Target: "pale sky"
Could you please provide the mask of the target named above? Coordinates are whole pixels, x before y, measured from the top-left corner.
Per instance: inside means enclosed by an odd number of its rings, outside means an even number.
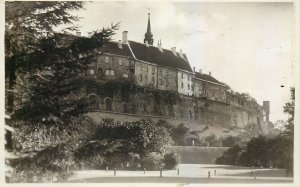
[[[114,23],[120,22],[120,29],[113,38],[120,41],[123,30],[128,30],[128,39],[143,43],[144,35],[146,31],[148,7],[150,8],[151,18],[151,25],[155,46],[160,38],[163,48],[169,49],[175,47],[186,53],[192,67],[203,70],[204,74],[210,71],[214,77],[227,84],[235,91],[248,93],[261,104],[263,100],[269,100],[271,107],[270,121],[274,121],[287,118],[283,111],[283,106],[289,99],[289,87],[294,85],[293,70],[293,3],[202,3],[140,2],[90,2],[85,5],[86,10],[81,10],[75,13],[82,17],[78,24],[83,36],[88,32],[107,27]]]

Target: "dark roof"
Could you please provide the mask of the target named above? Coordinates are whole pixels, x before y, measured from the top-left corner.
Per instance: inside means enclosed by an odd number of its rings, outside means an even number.
[[[113,54],[118,55],[129,57],[132,57],[133,59],[133,56],[127,44],[122,44],[122,48],[119,48],[118,43],[114,42],[109,42],[106,44],[105,45],[103,49],[104,54],[105,52]]]
[[[148,62],[162,66],[174,68],[178,68],[184,70],[192,72],[192,70],[185,54],[183,54],[183,58],[179,56],[178,51],[176,57],[171,50],[163,49],[162,53],[157,47],[151,46],[146,46],[145,44],[139,43],[133,41],[129,41],[129,44],[135,56],[138,60],[140,60]]]
[[[217,80],[213,77],[206,74],[200,73],[199,72],[195,72],[195,77],[201,79],[212,82],[224,85],[225,87],[225,85]]]

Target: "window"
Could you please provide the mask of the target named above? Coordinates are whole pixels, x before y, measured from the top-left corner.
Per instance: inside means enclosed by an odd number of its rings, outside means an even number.
[[[166,81],[166,85],[169,85],[169,79],[167,77]]]
[[[181,84],[181,87],[183,90],[184,86],[183,81]]]
[[[145,81],[148,82],[148,77],[149,76],[145,75]]]
[[[155,67],[152,67],[152,74],[156,73],[155,72]]]
[[[188,84],[188,90],[190,90],[190,84]]]
[[[223,92],[223,98],[225,101],[226,97],[225,92]]]
[[[122,59],[119,59],[119,65],[122,66],[123,64],[123,63]]]
[[[89,70],[89,74],[94,75],[95,74],[95,70],[91,69]]]
[[[158,75],[162,76],[160,75],[162,75],[162,70],[160,68],[158,71]]]
[[[154,77],[152,77],[152,83],[156,82],[155,81]]]
[[[106,70],[105,73],[105,75],[110,75],[110,70]]]
[[[195,86],[191,85],[191,90],[194,91],[194,87]]]
[[[110,75],[113,76],[115,75],[115,71],[114,70],[110,70]]]
[[[140,81],[144,80],[143,79],[142,74],[138,75],[140,76]]]
[[[144,69],[144,71],[148,72],[148,66],[145,66]]]
[[[105,62],[108,63],[109,61],[109,57],[107,56],[105,56]]]
[[[129,66],[129,61],[126,60],[125,62],[125,66]]]
[[[181,73],[181,79],[183,79],[183,73]]]
[[[159,84],[162,85],[162,79],[159,79]]]
[[[125,78],[128,78],[128,74],[123,74],[124,79]]]
[[[188,74],[188,81],[190,81],[190,76]]]

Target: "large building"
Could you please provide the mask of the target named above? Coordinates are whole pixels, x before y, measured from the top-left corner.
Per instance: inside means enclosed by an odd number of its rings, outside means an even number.
[[[109,94],[104,93],[96,86],[88,91],[87,96],[92,104],[92,109],[103,111],[111,111],[117,113],[169,118],[185,120],[214,125],[243,127],[249,123],[254,123],[260,126],[268,119],[269,113],[267,109],[268,105],[264,102],[264,108],[259,105],[253,106],[247,103],[247,101],[241,101],[233,95],[227,92],[228,87],[223,83],[214,78],[211,73],[205,75],[201,69],[198,71],[191,67],[187,57],[181,50],[177,51],[175,47],[168,49],[163,49],[161,41],[157,41],[157,46],[153,46],[154,40],[153,34],[151,31],[150,14],[148,14],[148,21],[145,36],[143,43],[128,40],[128,31],[122,32],[122,39],[117,42],[110,42],[105,45],[99,54],[95,57],[95,61],[91,64],[87,73],[89,77],[102,84],[111,81],[129,83],[147,90],[142,92],[120,89]],[[180,99],[174,99],[158,97],[159,93],[169,94],[171,93],[179,95]],[[260,127],[261,131],[264,131],[264,127]]]

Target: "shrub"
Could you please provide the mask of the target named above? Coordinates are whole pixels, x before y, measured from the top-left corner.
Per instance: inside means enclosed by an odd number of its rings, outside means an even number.
[[[106,139],[113,140],[118,139],[123,141],[126,144],[120,148],[121,152],[127,152],[127,153],[131,152],[141,154],[141,156],[145,155],[151,152],[158,152],[163,153],[167,146],[171,145],[172,141],[168,132],[164,127],[160,127],[156,126],[154,122],[150,120],[143,120],[132,122],[122,122],[124,123],[116,122],[111,119],[105,119],[100,123],[96,132],[92,139],[93,140],[101,140]]]
[[[164,168],[167,169],[175,169],[176,167],[180,162],[180,158],[178,154],[174,152],[171,152],[164,155],[164,161],[165,165]]]
[[[223,137],[221,140],[221,142],[223,147],[231,147],[240,141],[240,138],[238,137],[230,136],[226,136],[228,137]]]
[[[176,145],[184,145],[184,139],[185,137],[188,133],[190,129],[184,126],[184,123],[183,125],[182,123],[177,126],[178,127],[172,128],[171,132],[172,138],[174,141]]]
[[[129,153],[128,161],[129,163],[129,169],[131,169],[135,170],[140,168],[141,166],[140,161],[141,163],[141,159],[139,154],[133,153]]]
[[[143,158],[142,157],[141,164],[142,168],[146,168],[146,170],[158,170],[162,168],[163,168],[163,164],[164,158],[162,154],[157,152],[152,152],[148,154]]]
[[[206,137],[205,136],[205,140],[209,145],[211,147],[215,147],[220,146],[221,142],[220,144],[220,140],[219,142],[217,138],[214,134],[212,134],[210,135]]]
[[[235,146],[231,147],[227,150],[219,157],[215,160],[216,164],[223,164],[230,165],[234,165],[238,164],[238,159],[240,154],[242,150],[242,148],[238,145],[233,145]]]

